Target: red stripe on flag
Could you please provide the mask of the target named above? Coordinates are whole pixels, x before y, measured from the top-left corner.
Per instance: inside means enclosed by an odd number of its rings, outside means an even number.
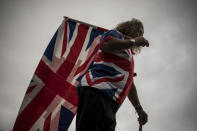
[[[123,90],[119,96],[117,100],[118,103],[122,103],[127,95],[131,87],[133,80],[133,76],[134,70],[131,70],[130,72],[130,76],[129,76],[125,86],[123,89]],[[134,62],[132,57],[131,69],[134,69]]]
[[[43,131],[49,131],[50,129],[51,117],[51,113],[47,118],[44,123],[44,126]]]
[[[83,65],[78,68],[75,74],[75,76],[81,72],[86,68],[87,68],[87,66],[90,61],[97,51],[98,51],[99,45],[97,45],[93,52]]]
[[[57,74],[58,74],[65,78],[66,81],[66,79],[70,74],[77,60],[77,58],[78,58],[84,43],[89,27],[89,26],[82,24],[80,24],[78,28],[78,33],[74,43],[70,50],[70,51],[65,61],[61,66],[57,72]]]
[[[68,101],[72,104],[76,106],[78,105],[78,96],[75,87],[69,83],[64,80],[66,79],[60,76],[61,75],[56,74],[49,68],[48,67],[45,63],[41,60],[39,64],[39,68],[36,70],[35,74],[42,80],[43,80],[46,85],[46,88],[50,90],[52,92],[59,95]]]
[[[61,55],[62,57],[65,52],[67,47],[67,21],[65,21],[64,26],[65,24],[64,35],[64,36],[62,48],[62,53]]]
[[[39,118],[40,116],[46,109],[50,103],[54,98],[57,94],[64,98],[72,104],[76,106],[77,106],[78,102],[78,98],[75,87],[74,87],[63,79],[62,77],[58,76],[41,60],[37,68],[35,73],[45,84],[45,85],[41,91],[38,94],[18,116],[16,120],[15,125],[13,130],[29,130],[33,125]]]
[[[26,94],[31,93],[31,92],[36,86],[37,85],[33,86],[29,86],[26,92]]]
[[[45,83],[47,83],[49,78],[49,74],[52,72],[50,68],[45,64],[43,60],[42,59],[39,63],[39,64],[35,72],[35,73],[39,78],[40,79]]]
[[[40,117],[42,113],[43,113],[54,98],[55,96],[55,94],[51,92],[51,91],[44,87],[43,87],[41,91],[39,93],[28,105],[18,116],[16,120],[15,125],[13,131],[25,131],[29,130]]]

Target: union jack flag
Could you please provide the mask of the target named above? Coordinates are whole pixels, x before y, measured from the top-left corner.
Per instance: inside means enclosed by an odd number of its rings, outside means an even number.
[[[14,131],[25,131],[29,130],[36,131],[63,131],[61,130],[67,131],[76,113],[77,109],[78,101],[78,97],[76,91],[76,87],[78,83],[77,79],[85,73],[92,62],[97,51],[99,47],[100,38],[103,33],[108,30],[102,28],[90,25],[86,23],[82,22],[66,17],[65,18],[54,35],[44,53],[34,74],[26,93],[21,106],[13,128]]]

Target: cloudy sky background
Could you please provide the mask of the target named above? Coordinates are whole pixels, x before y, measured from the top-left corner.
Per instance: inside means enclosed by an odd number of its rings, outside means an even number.
[[[197,2],[194,0],[106,0],[55,0],[1,0],[0,3],[0,84],[0,131],[7,131],[12,129],[15,120],[26,90],[32,76],[48,43],[56,30],[63,20],[63,16],[67,16],[79,20],[95,25],[110,29],[114,27],[119,22],[131,19],[133,17],[139,18],[144,22],[145,30],[144,36],[149,40],[151,46],[142,50],[141,54],[135,57],[135,70],[138,74],[135,81],[141,103],[149,116],[149,122],[143,127],[144,131],[197,131],[197,95],[197,69],[196,71],[197,63],[197,34],[196,27],[197,19],[196,10]],[[117,126],[116,131],[138,131],[137,115],[127,99],[117,113]],[[69,131],[75,131],[74,122],[73,122]]]

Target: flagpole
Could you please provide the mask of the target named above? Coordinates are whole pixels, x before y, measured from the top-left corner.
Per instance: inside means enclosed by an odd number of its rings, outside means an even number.
[[[107,31],[106,29],[95,25],[90,24],[86,22],[80,21],[66,16],[63,16],[64,19],[68,19],[69,18],[69,19],[78,23],[81,23],[86,25],[91,26],[94,28],[100,28]]]

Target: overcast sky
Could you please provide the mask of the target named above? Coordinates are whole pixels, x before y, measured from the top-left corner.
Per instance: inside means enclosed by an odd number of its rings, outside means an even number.
[[[15,120],[26,90],[28,85],[44,51],[54,33],[63,20],[63,16],[66,16],[95,25],[110,29],[120,22],[136,17],[142,20],[145,28],[145,32],[144,36],[149,40],[151,46],[142,50],[141,54],[135,57],[135,70],[138,74],[135,80],[140,100],[143,107],[149,116],[149,121],[143,128],[144,131],[197,131],[197,95],[197,51],[197,34],[196,27],[197,19],[196,10],[197,2],[194,0],[106,0],[23,0],[1,0],[0,3],[0,84],[0,131],[7,131],[12,129]],[[138,131],[137,115],[127,99],[117,113],[117,124],[116,131]],[[74,127],[75,121],[74,120],[69,131],[75,131]]]

